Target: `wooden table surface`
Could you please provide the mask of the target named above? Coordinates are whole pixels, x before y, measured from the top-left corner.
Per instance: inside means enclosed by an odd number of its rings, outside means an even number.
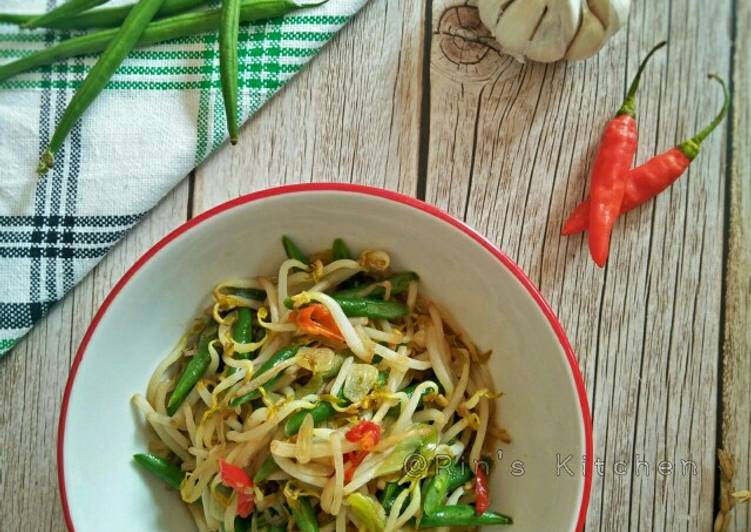
[[[0,530],[64,530],[57,490],[55,451],[58,413],[69,366],[90,320],[112,286],[141,253],[186,219],[241,194],[285,183],[320,181],[354,182],[384,187],[425,199],[476,227],[521,265],[557,312],[576,351],[592,405],[597,467],[586,528],[594,530],[710,530],[732,483],[739,489],[751,485],[751,158],[751,112],[747,104],[751,79],[751,1],[635,0],[629,23],[598,56],[583,63],[520,64],[495,52],[471,2],[372,0],[353,22],[294,80],[244,128],[239,148],[225,147],[170,193],[0,365]],[[615,230],[610,262],[604,271],[593,266],[582,237],[559,237],[563,217],[585,196],[590,161],[603,125],[616,109],[641,57],[660,39],[669,39],[669,47],[655,56],[643,79],[638,106],[640,129],[639,161],[676,143],[710,120],[720,105],[720,90],[704,76],[713,71],[732,81],[735,101],[729,120],[708,141],[687,175],[661,197],[628,214]],[[729,530],[751,531],[751,508],[743,504],[731,513]],[[736,457],[734,479],[719,474],[717,448],[725,448]]]

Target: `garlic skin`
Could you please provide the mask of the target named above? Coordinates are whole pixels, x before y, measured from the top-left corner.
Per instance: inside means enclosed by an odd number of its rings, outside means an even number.
[[[501,50],[521,62],[528,60],[540,62],[554,62],[562,59],[583,60],[595,54],[605,43],[627,20],[631,0],[479,0],[478,7],[481,20],[490,30],[501,46]]]

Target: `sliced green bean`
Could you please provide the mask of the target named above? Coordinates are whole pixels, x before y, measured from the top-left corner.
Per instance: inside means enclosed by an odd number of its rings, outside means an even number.
[[[442,507],[445,499],[448,493],[449,475],[447,468],[439,468],[439,469],[429,482],[424,494],[423,505],[423,512],[427,515],[433,515],[438,509]]]
[[[205,328],[200,337],[198,347],[196,353],[186,366],[183,372],[179,378],[167,404],[167,412],[169,416],[173,416],[179,407],[205,373],[211,362],[211,356],[209,350],[209,345],[212,340],[216,338],[218,328],[216,324],[212,322]]]
[[[261,466],[255,474],[252,481],[256,484],[263,482],[272,474],[280,470],[278,465],[270,454],[264,461]]]
[[[140,453],[133,455],[134,461],[151,473],[165,482],[174,489],[179,490],[184,476],[184,472],[179,467],[156,455]]]
[[[309,259],[295,243],[286,235],[282,235],[282,243],[286,254],[288,258],[297,260],[306,264],[310,263]]]
[[[48,12],[35,17],[23,24],[23,28],[32,29],[42,27],[46,24],[69,17],[74,16],[96,6],[106,3],[109,0],[67,0],[66,2]]]
[[[368,285],[337,291],[335,294],[336,297],[350,298],[366,297],[371,298],[383,298],[386,292],[385,287],[379,285],[372,288],[373,285],[379,283],[373,283]],[[391,285],[391,295],[398,295],[407,291],[409,287],[410,282],[419,280],[419,276],[414,272],[403,272],[395,275],[388,279]]]
[[[334,240],[332,247],[332,257],[334,261],[339,260],[348,259],[352,259],[353,255],[345,242],[340,237]]]
[[[222,0],[222,17],[219,36],[220,62],[220,73],[222,90],[230,140],[233,145],[237,144],[239,135],[237,115],[238,111],[238,81],[239,75],[238,50],[238,40],[240,20],[241,0]]]
[[[252,516],[244,518],[237,516],[234,522],[234,528],[235,532],[250,532],[252,525]],[[223,523],[222,525],[222,530],[224,530]]]
[[[399,494],[403,491],[404,488],[395,482],[388,482],[381,495],[380,501],[386,513],[389,514],[392,507]]]
[[[308,414],[312,415],[315,426],[316,425],[332,417],[336,414],[336,410],[330,402],[326,401],[320,401],[316,406],[309,410],[301,410],[289,416],[285,424],[285,433],[288,437],[297,434],[305,416]]]
[[[401,302],[395,301],[386,301],[362,298],[347,298],[334,294],[332,297],[339,305],[346,316],[351,317],[365,317],[373,319],[385,319],[390,320],[400,318],[409,314],[409,308]],[[286,298],[284,303],[287,308],[293,309],[293,300],[290,298]]]
[[[444,468],[448,475],[448,492],[453,492],[454,490],[468,482],[473,476],[471,469],[464,461],[459,462],[453,462]]]
[[[420,524],[420,528],[451,527],[468,527],[494,525],[508,525],[513,524],[512,518],[506,515],[490,511],[477,515],[473,506],[456,504],[458,505],[445,506],[437,510],[431,515],[423,515]]]
[[[265,290],[254,288],[244,288],[242,289],[234,289],[231,293],[236,296],[254,300],[259,301],[263,301],[267,298]]]
[[[95,9],[61,19],[51,21],[38,26],[51,29],[68,30],[80,29],[84,30],[98,28],[115,28],[120,26],[132,8],[133,4],[114,7]],[[206,4],[208,0],[165,0],[155,18],[162,18],[182,13]],[[31,14],[0,14],[0,22],[15,24],[19,25],[24,24],[40,16]]]
[[[273,355],[270,359],[260,366],[254,376],[257,377],[295,356],[300,346],[289,346],[283,348]],[[260,391],[257,389],[239,397],[235,397],[228,403],[234,408],[261,397]],[[278,374],[264,384],[264,386],[269,388],[281,378],[281,374]]]
[[[246,307],[240,307],[235,311],[236,315],[236,320],[233,326],[232,332],[233,340],[238,343],[249,343],[253,341],[252,313],[250,309]],[[247,353],[235,353],[233,358],[241,360],[246,360],[250,358],[253,353],[248,351]],[[234,366],[227,369],[230,376],[238,370]]]
[[[359,298],[348,298],[340,297],[335,295],[334,298],[348,317],[365,317],[373,319],[382,319],[391,320],[400,318],[409,314],[409,308],[405,305],[397,301],[384,301]]]
[[[291,506],[292,515],[297,525],[301,532],[319,532],[317,517],[313,509],[308,497],[299,497],[296,502],[291,502],[290,506]]]
[[[0,81],[34,68],[51,64],[57,61],[81,55],[92,54],[103,51],[118,32],[118,28],[94,32],[78,37],[72,38],[9,63],[0,66]],[[220,27],[221,9],[204,9],[161,19],[148,25],[138,42],[138,46],[147,46],[166,41],[196,34],[215,31]],[[243,0],[241,8],[241,22],[251,22],[279,16],[299,7],[319,5],[325,1],[312,2],[285,0]]]
[[[307,410],[300,410],[289,416],[285,425],[285,433],[288,437],[298,433],[300,427],[306,415],[311,413],[315,426],[335,416],[337,411],[329,401],[321,401],[311,409]],[[379,371],[376,383],[376,387],[383,387],[387,381],[388,375],[385,371]],[[340,390],[339,396],[341,400],[338,404],[343,407],[351,403],[343,397],[343,390]],[[333,376],[328,377],[333,379]]]
[[[102,90],[125,58],[138,42],[147,26],[161,6],[163,0],[140,0],[132,9],[112,40],[86,77],[76,92],[64,112],[57,126],[51,141],[39,163],[38,172],[44,174],[53,167],[55,155],[62,146],[70,131]],[[71,0],[60,8],[70,4],[75,0]]]

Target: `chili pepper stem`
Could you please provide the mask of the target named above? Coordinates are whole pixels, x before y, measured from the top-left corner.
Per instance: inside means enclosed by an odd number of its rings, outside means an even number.
[[[700,146],[703,141],[724,119],[729,109],[730,101],[730,93],[724,80],[715,74],[709,74],[708,78],[716,81],[722,86],[724,97],[723,105],[720,111],[710,123],[693,137],[680,143],[677,147],[689,160],[693,160],[698,154],[700,150]]]
[[[636,74],[629,87],[627,95],[623,102],[621,107],[615,116],[626,115],[635,117],[636,113],[636,95],[639,85],[641,75],[652,55],[658,50],[666,45],[667,41],[662,41],[653,47],[640,64]]]

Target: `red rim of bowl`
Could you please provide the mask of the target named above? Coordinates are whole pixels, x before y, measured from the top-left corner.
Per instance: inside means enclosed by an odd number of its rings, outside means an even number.
[[[558,319],[537,288],[518,265],[482,235],[461,221],[433,206],[417,199],[399,193],[378,188],[351,184],[321,183],[310,183],[275,187],[244,195],[217,206],[199,215],[176,228],[154,245],[133,264],[109,293],[94,317],[85,334],[74,358],[66,384],[59,419],[57,447],[58,479],[61,501],[67,526],[70,531],[75,530],[72,520],[66,492],[63,455],[65,430],[69,400],[78,369],[85,353],[89,342],[102,318],[114,300],[129,281],[152,257],[174,240],[202,222],[235,207],[266,198],[293,193],[312,192],[347,192],[374,196],[412,207],[431,215],[451,225],[473,239],[502,263],[521,283],[546,317],[565,353],[571,369],[579,401],[585,433],[585,475],[582,498],[577,521],[577,530],[582,530],[585,523],[591,488],[593,465],[593,442],[591,418],[587,394],[575,354]]]

